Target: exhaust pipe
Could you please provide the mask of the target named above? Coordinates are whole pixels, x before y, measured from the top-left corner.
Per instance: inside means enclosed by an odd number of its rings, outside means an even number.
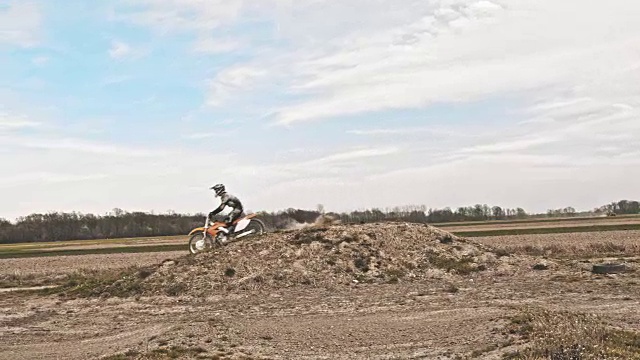
[[[247,231],[240,234],[236,236],[235,235],[235,239],[238,239],[249,235],[255,232],[255,230],[249,230],[251,231]]]

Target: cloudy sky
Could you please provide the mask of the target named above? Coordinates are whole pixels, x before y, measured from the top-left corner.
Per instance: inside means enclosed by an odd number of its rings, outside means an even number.
[[[117,207],[127,210],[204,212],[216,205],[207,187],[222,181],[253,210],[274,210],[292,207],[314,208],[320,202],[330,211],[415,204],[439,207],[486,203],[537,211],[566,206],[587,209],[622,198],[640,198],[640,5],[634,0],[597,1],[593,0],[178,0],[50,1],[0,0],[0,216],[11,219],[34,212],[73,211],[103,213]]]

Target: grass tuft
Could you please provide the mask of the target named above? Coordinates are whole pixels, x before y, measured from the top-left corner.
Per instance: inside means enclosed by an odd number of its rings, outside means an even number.
[[[613,328],[598,317],[594,315],[565,312],[556,312],[535,309],[526,311],[512,318],[508,328],[509,333],[518,335],[529,342],[528,346],[522,350],[503,355],[505,359],[543,359],[566,360],[623,359],[636,360],[640,359],[640,333],[622,329]]]
[[[481,271],[471,256],[464,256],[460,258],[453,257],[440,253],[432,251],[428,251],[426,254],[427,261],[434,267],[445,270],[448,272],[455,272],[461,275],[466,275],[474,272]]]

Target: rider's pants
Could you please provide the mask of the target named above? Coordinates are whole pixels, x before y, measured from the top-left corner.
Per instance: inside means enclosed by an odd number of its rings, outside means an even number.
[[[233,225],[233,222],[240,218],[244,210],[240,209],[235,209],[230,212],[225,220],[228,229],[229,229],[231,233],[233,229],[232,223]]]

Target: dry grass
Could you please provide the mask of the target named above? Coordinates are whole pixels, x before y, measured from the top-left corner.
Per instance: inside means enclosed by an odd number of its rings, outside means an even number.
[[[486,269],[483,265],[479,265],[474,261],[474,257],[469,255],[459,257],[449,256],[440,252],[430,251],[426,251],[428,262],[436,268],[442,269],[448,272],[453,272],[461,275],[465,275]]]
[[[34,274],[23,274],[18,271],[14,271],[13,273],[0,274],[0,288],[28,287],[37,286],[48,285],[52,283],[52,279],[47,277],[43,278]]]
[[[505,359],[525,359],[529,360],[538,359],[567,360],[623,359],[628,360],[640,359],[640,334],[632,331],[614,328],[595,315],[581,314],[566,312],[555,312],[539,309],[528,309],[521,314],[512,318],[511,323],[508,327],[508,332],[519,336],[529,343],[524,349],[504,356]]]
[[[104,358],[104,360],[153,360],[176,359],[217,359],[221,360],[225,359],[246,360],[260,359],[257,357],[236,352],[234,351],[216,351],[212,353],[201,347],[169,346],[171,347],[162,347],[142,353],[137,351],[131,350],[121,354],[114,355]]]
[[[59,287],[40,290],[40,293],[45,294],[57,293],[60,297],[70,298],[95,297],[99,296],[106,297],[110,296],[121,297],[128,297],[137,294],[141,289],[142,282],[156,271],[157,266],[151,266],[141,267],[133,266],[125,269],[87,270],[79,271],[69,274],[64,275],[64,279],[58,283]]]
[[[510,236],[473,238],[474,240],[494,248],[500,254],[516,254],[562,258],[588,258],[610,256],[640,256],[640,231],[616,231],[616,232],[561,234],[516,235]]]

